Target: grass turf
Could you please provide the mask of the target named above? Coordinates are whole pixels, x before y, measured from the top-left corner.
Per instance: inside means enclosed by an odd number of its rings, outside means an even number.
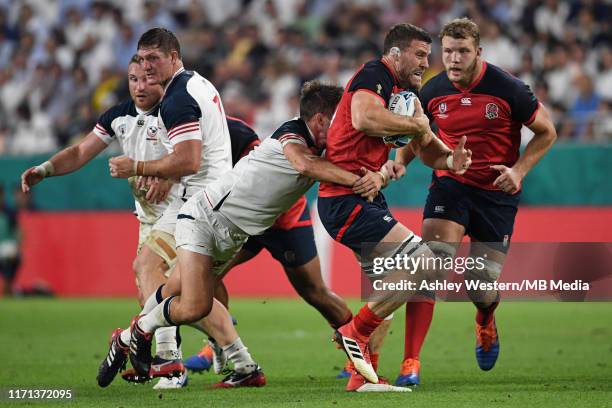
[[[314,309],[297,300],[233,300],[231,306],[241,336],[266,373],[268,385],[259,389],[212,390],[205,388],[221,378],[210,373],[190,376],[190,385],[184,390],[154,391],[150,385],[131,385],[118,378],[106,389],[99,388],[95,381],[98,365],[107,352],[107,340],[112,328],[126,325],[137,309],[134,301],[81,299],[59,300],[4,300],[0,301],[0,388],[6,393],[7,388],[72,388],[76,397],[70,402],[19,402],[0,400],[0,405],[35,406],[131,407],[176,404],[181,407],[349,407],[518,406],[612,406],[612,303],[504,303],[496,313],[501,339],[501,357],[493,370],[486,373],[479,370],[474,359],[473,306],[463,303],[441,303],[436,306],[436,315],[422,354],[422,385],[412,393],[384,394],[359,394],[343,392],[344,381],[333,378],[344,362],[343,355],[330,343],[331,331]],[[381,356],[380,373],[392,379],[397,375],[403,352],[403,311],[397,314]],[[182,328],[185,355],[193,354],[202,346],[202,336],[191,328]],[[351,302],[352,309],[356,310],[359,303]]]

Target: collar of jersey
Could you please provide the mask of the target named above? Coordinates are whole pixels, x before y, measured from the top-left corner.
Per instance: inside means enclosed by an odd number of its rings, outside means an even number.
[[[186,68],[182,67],[180,69],[175,72],[170,80],[164,89],[164,95],[176,77],[186,70],[184,69]]]
[[[138,115],[148,115],[150,114],[158,107],[159,103],[158,101],[150,110],[146,111],[139,109],[135,104],[134,107]]]
[[[488,66],[486,61],[484,60],[482,61],[483,65],[482,70],[478,77],[474,79],[470,85],[466,88],[463,88],[456,84],[457,83],[452,83],[454,87],[463,92],[469,92],[475,87],[479,84],[484,76]]]

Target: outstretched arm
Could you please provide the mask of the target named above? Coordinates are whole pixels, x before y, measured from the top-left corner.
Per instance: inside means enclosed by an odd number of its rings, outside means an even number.
[[[46,177],[63,175],[73,172],[77,170],[90,161],[106,148],[108,145],[91,131],[84,139],[77,144],[64,149],[53,156],[47,161],[38,166],[27,169],[21,176],[21,187],[24,192],[29,192],[31,187],[38,183]]]

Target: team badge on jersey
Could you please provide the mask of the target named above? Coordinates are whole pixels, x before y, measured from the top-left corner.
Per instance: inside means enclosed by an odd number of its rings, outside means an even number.
[[[494,103],[489,103],[486,105],[485,112],[485,117],[490,120],[493,119],[497,118],[499,113],[499,109],[497,105]]]
[[[448,117],[447,113],[446,113],[448,108],[446,103],[444,102],[443,102],[438,105],[438,118],[444,119]]]
[[[147,129],[147,136],[146,140],[154,142],[151,144],[156,145],[158,140],[157,136],[158,128],[159,127],[154,126],[149,126]]]

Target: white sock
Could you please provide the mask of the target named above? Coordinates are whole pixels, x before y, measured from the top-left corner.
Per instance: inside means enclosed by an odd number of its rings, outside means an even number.
[[[167,360],[171,360],[180,358],[177,343],[176,335],[178,328],[174,326],[170,327],[161,327],[155,331],[156,347],[156,355],[162,358]]]
[[[154,307],[155,307],[159,304],[161,299],[163,302],[163,298],[161,298],[161,288],[164,286],[162,285],[148,297],[145,303],[141,312],[141,314],[146,314],[152,311]]]
[[[163,285],[151,294],[145,302],[141,314],[147,314],[153,310],[159,304],[158,299],[161,295],[161,288]],[[120,335],[121,342],[125,345],[129,345],[131,336],[129,327],[128,329],[124,329]]]
[[[164,310],[170,304],[174,297],[170,297],[165,299],[150,312],[143,316],[139,319],[138,324],[141,330],[147,333],[152,333],[156,331],[159,327],[167,327],[175,325],[167,321],[165,317]]]
[[[245,347],[240,338],[237,338],[234,342],[222,348],[229,361],[233,363],[235,371],[242,373],[248,373],[253,371],[257,368],[257,364],[252,358],[246,347]]]

